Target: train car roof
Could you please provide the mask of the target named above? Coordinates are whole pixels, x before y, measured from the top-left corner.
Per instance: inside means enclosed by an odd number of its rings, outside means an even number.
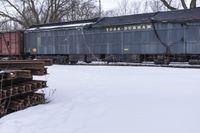
[[[132,15],[123,16],[113,17],[106,17],[101,20],[103,21],[100,21],[94,25],[95,27],[104,26],[122,25],[135,24],[150,23],[154,22],[158,22],[163,23],[161,22],[176,23],[182,23],[194,21],[200,21],[200,8],[195,8],[193,9],[181,10],[169,11],[159,12],[142,14]]]
[[[114,26],[119,25],[137,24],[148,23],[156,22],[175,23],[196,22],[200,22],[200,8],[196,8],[192,9],[180,10],[170,11],[158,12],[154,13],[150,13],[131,15],[122,16],[110,17],[96,18],[92,19],[76,21],[65,22],[57,23],[44,24],[38,25],[34,25],[29,28],[33,30],[36,29],[45,29],[73,27],[77,27],[81,26],[83,27],[87,25],[91,25],[94,27]]]
[[[200,21],[200,8],[192,8],[194,9],[181,10],[171,11],[165,12],[161,12],[156,15],[153,17],[156,21],[169,22],[187,22],[196,21]]]
[[[31,29],[41,27],[42,28],[44,28],[53,27],[51,28],[56,27],[66,27],[64,26],[68,27],[67,26],[71,27],[79,25],[81,25],[79,26],[83,25],[96,22],[98,19],[99,18],[92,18],[94,19],[82,20],[73,21],[63,22],[55,23],[41,24],[33,25],[29,27]]]
[[[153,15],[154,17],[156,13],[148,13],[144,14],[131,15],[123,16],[109,17],[105,17],[100,20],[102,21],[97,22],[94,26],[94,27],[103,26],[107,26],[122,25],[132,24],[141,23],[145,23],[149,22],[149,18],[153,17]]]

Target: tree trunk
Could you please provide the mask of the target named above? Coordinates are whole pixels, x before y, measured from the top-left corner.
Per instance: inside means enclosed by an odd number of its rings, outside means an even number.
[[[181,0],[181,3],[184,9],[188,9],[187,4],[186,6],[185,0]]]
[[[196,8],[196,5],[197,1],[195,0],[191,0],[190,7],[191,8]]]
[[[176,10],[178,9],[173,7],[165,0],[160,0],[163,2],[164,6],[165,6],[169,9],[172,10]]]

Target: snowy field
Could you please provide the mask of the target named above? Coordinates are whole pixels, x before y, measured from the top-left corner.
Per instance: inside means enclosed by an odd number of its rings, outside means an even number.
[[[30,108],[26,110],[11,114],[0,119],[0,133],[200,133],[200,69],[183,69],[161,68],[139,67],[83,66],[63,66],[55,65],[48,68],[50,75],[40,78],[48,81],[49,88],[45,90],[47,97],[52,101],[48,104],[42,105]]]

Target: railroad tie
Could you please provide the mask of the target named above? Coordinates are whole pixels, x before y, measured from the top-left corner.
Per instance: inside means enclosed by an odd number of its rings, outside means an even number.
[[[30,61],[19,61],[21,62],[13,61],[10,61],[6,62],[0,62],[0,66],[2,69],[8,65],[10,70],[3,70],[0,74],[1,78],[0,82],[2,86],[0,90],[0,117],[1,117],[10,113],[25,109],[29,107],[34,106],[45,103],[45,94],[37,93],[36,92],[41,89],[43,89],[47,87],[47,81],[37,80],[33,80],[33,75],[46,75],[47,73],[47,68],[44,67],[44,62],[38,61],[34,62]]]

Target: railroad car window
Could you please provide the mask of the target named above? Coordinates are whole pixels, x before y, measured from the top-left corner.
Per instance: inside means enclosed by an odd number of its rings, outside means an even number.
[[[113,27],[113,31],[116,31],[118,29],[114,28]]]
[[[128,29],[131,30],[132,30],[132,26],[129,26]]]
[[[134,31],[136,28],[136,26],[131,27],[133,28]]]

